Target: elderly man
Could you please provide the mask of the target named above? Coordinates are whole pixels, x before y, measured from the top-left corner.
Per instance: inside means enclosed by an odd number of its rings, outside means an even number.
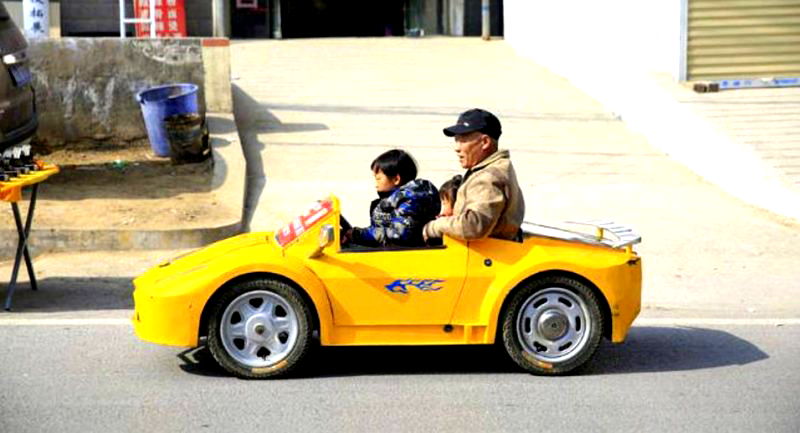
[[[467,169],[457,195],[453,213],[451,217],[441,217],[426,224],[423,231],[425,239],[440,238],[445,234],[451,237],[463,240],[472,240],[490,237],[512,240],[517,239],[524,214],[524,201],[509,154],[509,150],[498,150],[498,141],[501,134],[501,123],[491,112],[476,108],[465,112],[460,115],[456,124],[443,130],[444,135],[455,138],[455,149],[462,167]]]

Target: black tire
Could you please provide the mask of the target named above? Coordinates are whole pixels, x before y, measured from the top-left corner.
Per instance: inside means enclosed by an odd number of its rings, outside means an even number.
[[[213,302],[208,328],[208,347],[214,358],[224,369],[238,377],[259,379],[286,376],[295,370],[307,356],[313,347],[313,324],[311,310],[295,288],[283,282],[269,279],[259,279],[239,283],[229,288]]]
[[[526,370],[539,375],[553,375],[564,374],[582,366],[593,356],[599,345],[604,325],[597,297],[591,288],[579,281],[566,277],[545,277],[527,283],[518,290],[514,292],[502,316],[502,339],[507,352],[515,363]]]

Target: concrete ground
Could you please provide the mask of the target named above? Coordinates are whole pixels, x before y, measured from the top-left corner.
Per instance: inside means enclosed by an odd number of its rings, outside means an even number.
[[[689,108],[714,128],[723,133],[733,141],[752,151],[756,160],[761,161],[767,170],[771,170],[784,186],[800,199],[800,88],[765,88],[702,94],[682,92],[678,101]],[[722,156],[720,162],[724,164],[726,158]]]
[[[369,163],[381,152],[399,146],[411,152],[420,164],[420,176],[439,184],[460,171],[451,141],[442,135],[441,128],[453,123],[460,112],[477,105],[497,113],[504,125],[501,147],[509,148],[527,199],[526,220],[548,223],[569,219],[609,218],[631,225],[644,237],[637,249],[644,258],[643,317],[795,318],[800,315],[795,262],[800,253],[800,227],[797,222],[746,203],[700,177],[631,130],[627,124],[564,79],[515,54],[504,41],[483,42],[473,38],[379,38],[235,42],[231,47],[233,88],[238,130],[247,155],[249,200],[245,209],[252,230],[274,229],[323,196],[333,192],[342,199],[345,215],[356,225],[367,224],[367,206],[375,193]],[[75,310],[96,310],[70,298],[85,293],[76,282],[83,284],[88,262],[98,262],[96,279],[109,278],[109,289],[130,293],[129,280],[147,267],[169,257],[171,252],[145,251],[106,255],[62,254],[37,261],[37,271],[50,277],[67,302],[76,302]],[[45,284],[40,294],[18,292],[19,310],[48,311]],[[131,302],[125,301],[114,308],[125,315]],[[8,261],[0,267],[0,275],[10,274]]]
[[[369,164],[382,151],[401,146],[418,158],[421,176],[439,184],[460,170],[450,141],[440,130],[454,122],[459,112],[477,105],[495,112],[504,124],[500,147],[509,148],[527,199],[526,221],[550,222],[568,219],[609,218],[634,226],[644,238],[638,249],[644,257],[644,308],[647,315],[694,314],[745,317],[772,315],[795,317],[800,313],[800,302],[793,294],[797,287],[795,262],[800,253],[800,226],[792,220],[750,205],[719,189],[654,147],[623,122],[565,80],[519,56],[503,41],[484,42],[473,38],[386,38],[267,41],[240,42],[232,45],[232,68],[237,118],[249,156],[267,174],[251,224],[253,230],[274,229],[320,197],[333,192],[342,199],[345,214],[355,225],[367,223],[367,203],[375,196]]]
[[[650,144],[733,196],[774,213],[800,222],[800,120],[800,88],[773,88],[727,90],[716,93],[695,93],[687,83],[677,83],[667,74],[645,73],[622,78],[610,83],[590,76],[574,77],[579,87],[602,102],[607,109],[619,114],[629,127],[645,136]]]

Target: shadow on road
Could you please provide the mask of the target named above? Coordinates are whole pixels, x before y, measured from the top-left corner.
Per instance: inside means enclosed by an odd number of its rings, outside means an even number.
[[[20,312],[49,312],[133,309],[133,302],[132,298],[133,286],[131,278],[107,277],[48,277],[37,279],[39,291],[31,290],[29,282],[25,281],[17,284],[13,297],[12,310]],[[7,289],[7,280],[3,279],[0,283],[0,299],[5,300]],[[7,278],[3,273],[0,277]],[[24,266],[21,272],[25,273]]]
[[[259,122],[258,103],[237,85],[232,83],[232,89],[234,112],[234,116],[246,164],[245,192],[242,216],[243,230],[248,231],[255,209],[265,185],[264,164],[261,154],[266,144],[259,142],[257,131]]]
[[[194,375],[210,377],[221,377],[230,376],[224,369],[217,364],[212,355],[205,345],[200,347],[185,350],[176,356],[183,362],[179,367],[186,372]]]
[[[258,140],[258,124],[264,120],[259,120],[263,114],[259,112],[259,103],[235,84],[230,87],[233,94],[233,115],[236,120],[236,127],[239,131],[239,140],[242,144],[242,152],[244,156],[246,167],[244,202],[242,209],[242,229],[248,231],[254,214],[266,180],[264,176],[264,162],[260,155],[266,145]],[[268,121],[273,118],[270,115]]]
[[[735,365],[742,365],[767,359],[768,355],[751,343],[725,331],[700,328],[659,327],[634,327],[624,345],[614,345],[604,341],[593,359],[581,370],[574,374],[583,376],[617,374],[664,372],[705,369]],[[312,358],[300,376],[308,378],[383,375],[445,374],[472,374],[525,373],[509,360],[503,349],[498,346],[445,346],[415,347],[323,347],[312,354]],[[178,355],[184,363],[181,368],[188,373],[206,376],[223,376],[228,375],[216,363],[210,353],[204,346]]]
[[[584,374],[592,374],[661,372],[695,370],[737,365],[743,365],[767,359],[768,355],[753,344],[737,336],[721,330],[691,327],[633,327],[625,343],[621,345],[605,344],[601,345],[592,362],[584,369]]]
[[[266,183],[266,172],[262,154],[267,144],[260,141],[258,135],[262,133],[284,133],[327,130],[328,126],[318,123],[284,123],[261,104],[244,91],[240,86],[233,84],[232,89],[234,109],[234,115],[247,167],[244,204],[242,220],[246,232],[248,228]]]
[[[310,378],[373,375],[447,374],[490,373],[516,373],[520,371],[495,346],[443,346],[415,347],[322,347],[313,352],[309,361],[295,377]],[[206,346],[180,353],[177,357],[185,363],[179,367],[188,373],[204,376],[230,376],[215,361]]]

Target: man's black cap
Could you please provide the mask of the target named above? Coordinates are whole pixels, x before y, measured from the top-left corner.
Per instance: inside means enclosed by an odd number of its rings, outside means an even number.
[[[496,116],[489,112],[478,108],[475,108],[464,112],[459,116],[456,124],[452,126],[443,129],[444,135],[451,137],[459,134],[463,134],[475,131],[479,131],[497,140],[500,136],[502,132],[500,122]]]

